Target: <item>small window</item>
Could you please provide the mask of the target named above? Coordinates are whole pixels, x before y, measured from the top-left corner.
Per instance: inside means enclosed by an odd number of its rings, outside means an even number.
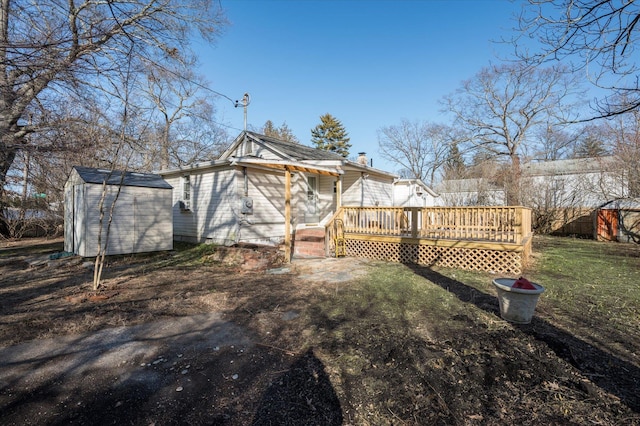
[[[190,200],[191,202],[191,189],[190,176],[188,175],[183,176],[182,195],[182,206],[183,210],[190,210],[191,205]]]

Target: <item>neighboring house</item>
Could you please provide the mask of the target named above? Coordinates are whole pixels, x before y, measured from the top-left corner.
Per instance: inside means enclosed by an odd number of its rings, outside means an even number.
[[[85,257],[92,257],[98,254],[98,238],[101,222],[100,201],[104,194],[101,243],[104,246],[107,237],[106,232],[112,205],[113,211],[106,254],[110,255],[169,250],[173,249],[172,187],[158,175],[144,173],[113,171],[84,167],[74,166],[64,188],[64,250]]]
[[[626,199],[629,195],[627,177],[614,156],[593,158],[570,159],[542,162],[533,162],[523,165],[521,183],[521,196],[523,204],[532,208],[534,229],[542,233],[582,236],[592,238],[605,233],[602,219],[609,220],[611,212],[598,212],[599,208],[613,200]]]
[[[194,242],[213,242],[219,244],[251,243],[275,245],[285,241],[286,229],[295,230],[324,226],[340,206],[391,206],[393,202],[393,185],[396,175],[367,166],[363,157],[356,162],[350,161],[338,154],[276,139],[244,130],[217,160],[161,171],[161,176],[173,187],[174,239]],[[286,225],[287,214],[290,221]]]
[[[522,204],[527,207],[566,208],[595,208],[609,201],[628,197],[628,191],[624,181],[624,175],[617,166],[613,157],[570,159],[539,162],[530,162],[522,165],[520,183]],[[438,203],[443,206],[486,205],[503,205],[506,201],[505,189],[482,177],[474,179],[446,180],[437,185],[435,189],[440,196]]]
[[[438,195],[420,179],[397,179],[394,183],[394,206],[401,207],[422,207],[435,206]]]
[[[612,200],[625,198],[629,196],[624,174],[620,169],[614,157],[570,159],[540,162],[531,162],[523,165],[521,182],[523,203],[530,207],[561,208],[596,208]]]
[[[598,234],[595,216],[598,209],[611,201],[628,199],[630,195],[628,183],[628,176],[614,157],[600,157],[523,163],[521,171],[520,184],[521,205],[533,209],[533,225],[537,232],[579,235],[590,237]],[[504,205],[506,199],[504,189],[490,183],[485,179],[445,180],[435,188],[440,195],[438,203],[443,206],[470,205]]]
[[[445,180],[438,184],[434,190],[440,195],[435,201],[438,206],[476,206],[480,205],[497,206],[505,205],[506,193],[504,189],[492,183],[488,180],[484,178],[475,178],[469,179]]]

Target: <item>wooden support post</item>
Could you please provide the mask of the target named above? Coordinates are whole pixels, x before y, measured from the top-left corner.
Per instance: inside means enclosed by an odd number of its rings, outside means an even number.
[[[418,208],[411,208],[411,236],[415,239],[418,235]]]
[[[291,260],[291,251],[292,246],[291,235],[291,172],[287,167],[285,170],[285,257],[284,259],[285,263],[289,263]]]
[[[336,211],[337,211],[341,208],[342,204],[341,196],[342,194],[342,175],[338,175],[340,176],[337,176],[336,185]]]

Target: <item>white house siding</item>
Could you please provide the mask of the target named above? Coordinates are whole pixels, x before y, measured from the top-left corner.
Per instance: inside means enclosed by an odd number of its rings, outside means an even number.
[[[234,151],[229,154],[229,156],[238,157],[252,156],[267,160],[281,160],[282,157],[256,143],[252,139],[248,137],[246,141],[242,143],[238,144]]]
[[[285,204],[284,200],[285,184],[284,173],[247,169],[248,183],[248,196],[253,202],[253,214],[242,215],[245,220],[241,220],[239,230],[240,241],[261,244],[279,244],[284,238]],[[244,190],[244,183],[239,190]]]
[[[104,203],[104,215],[102,223],[102,242],[104,246],[111,207],[115,202],[106,251],[107,255],[134,253],[163,250],[173,249],[171,210],[171,191],[154,188],[132,187],[123,187],[116,201],[117,186],[108,185]],[[100,218],[99,205],[103,190],[101,184],[76,185],[75,211],[77,220],[76,229],[78,239],[77,253],[82,256],[91,257],[98,255],[98,236],[100,232]]]
[[[342,205],[346,206],[393,206],[393,182],[391,178],[369,174],[362,174],[358,172],[348,172],[344,174],[343,185]]]
[[[506,201],[504,190],[497,187],[483,178],[471,179],[448,180],[441,182],[435,189],[439,196],[435,201],[436,205],[448,207],[461,206],[475,206],[479,205],[492,206],[498,206],[505,205]]]
[[[536,176],[523,178],[523,200],[527,205],[560,208],[585,207],[597,207],[608,201],[628,196],[625,185],[621,181],[620,176],[617,172],[599,171],[584,173]]]
[[[296,227],[305,225],[306,223],[305,216],[307,212],[307,178],[308,174],[302,173],[292,173],[291,186],[291,205],[292,229],[296,229]],[[283,221],[283,227],[284,225],[284,219]]]
[[[192,242],[202,242],[209,241],[219,244],[229,244],[237,241],[238,235],[238,220],[240,207],[237,189],[239,171],[231,168],[224,170],[186,171],[179,175],[164,178],[173,188],[174,236],[175,240],[182,240]],[[183,194],[183,177],[186,173],[190,176],[191,196],[189,210],[181,210],[180,205]]]
[[[424,192],[419,196],[416,192],[416,184],[409,182],[403,182],[394,185],[394,205],[400,207],[416,207],[435,206],[436,202],[436,198],[421,187],[419,188]]]
[[[364,199],[363,192],[363,188],[361,185],[360,177],[360,173],[345,173],[343,176],[343,180],[342,187],[343,191],[342,198],[342,206],[364,206],[363,199]]]
[[[266,160],[280,160],[283,158],[279,155],[275,154],[270,150],[266,149],[261,146],[257,144],[253,144],[253,152],[250,154]]]
[[[320,215],[321,223],[325,222],[335,213],[336,207],[336,199],[335,186],[337,178],[333,176],[319,176],[318,190],[319,194],[318,204]]]

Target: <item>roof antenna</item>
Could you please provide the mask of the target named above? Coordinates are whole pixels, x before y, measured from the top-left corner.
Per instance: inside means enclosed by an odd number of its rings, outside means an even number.
[[[242,101],[236,100],[234,105],[236,108],[241,104],[243,105],[244,111],[244,130],[246,133],[247,127],[247,108],[250,103],[250,97],[248,93],[245,93],[243,97]]]

